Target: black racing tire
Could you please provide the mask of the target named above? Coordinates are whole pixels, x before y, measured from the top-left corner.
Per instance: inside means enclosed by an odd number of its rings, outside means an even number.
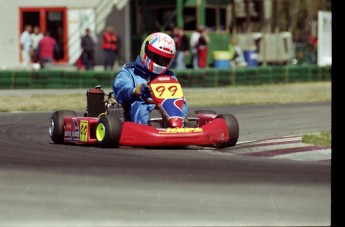
[[[119,146],[119,143],[122,130],[122,123],[120,119],[114,116],[102,115],[99,118],[96,129],[96,136],[98,143],[101,147],[114,148]]]
[[[50,118],[49,129],[49,134],[53,142],[57,144],[60,144],[64,142],[64,120],[63,122],[64,117],[72,117],[77,116],[76,112],[75,111],[67,110],[59,110],[61,111],[56,111],[52,114]]]
[[[232,147],[235,146],[238,140],[239,136],[239,125],[237,120],[235,116],[231,114],[220,114],[215,117],[217,118],[222,118],[225,120],[227,127],[229,135],[229,141],[222,143],[216,144],[214,145],[218,148]]]

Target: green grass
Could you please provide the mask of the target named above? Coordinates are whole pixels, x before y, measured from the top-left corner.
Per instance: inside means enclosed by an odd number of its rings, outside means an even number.
[[[304,143],[316,145],[321,146],[331,146],[331,131],[322,131],[318,133],[308,134],[306,134],[302,136],[302,140]]]
[[[225,106],[256,104],[273,104],[294,103],[317,102],[324,102],[331,101],[331,82],[312,82],[308,83],[279,84],[269,85],[245,86],[234,86],[214,88],[187,88],[183,90],[189,107]],[[17,96],[5,95],[0,96],[0,112],[19,111],[52,111],[64,109],[79,110],[85,110],[86,106],[86,88],[85,91],[71,94],[66,94],[62,92],[51,92],[54,94],[47,94],[43,95],[38,92],[35,94],[25,96],[21,95]],[[111,91],[106,88],[105,92]]]

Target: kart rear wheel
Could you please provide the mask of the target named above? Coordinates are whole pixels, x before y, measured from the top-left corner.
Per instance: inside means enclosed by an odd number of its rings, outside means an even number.
[[[54,143],[59,144],[63,143],[64,137],[64,120],[63,122],[64,117],[73,117],[78,115],[73,111],[67,110],[61,110],[59,111],[55,111],[51,116],[49,126],[49,134],[51,138]]]
[[[239,134],[239,127],[238,122],[235,116],[231,114],[220,114],[215,117],[217,118],[222,118],[225,120],[227,127],[229,135],[229,141],[227,142],[216,144],[214,145],[218,148],[230,147],[235,146],[238,140]]]
[[[101,147],[118,147],[122,129],[122,123],[120,119],[114,116],[102,115],[99,119],[97,124],[96,131],[96,136],[98,143]]]

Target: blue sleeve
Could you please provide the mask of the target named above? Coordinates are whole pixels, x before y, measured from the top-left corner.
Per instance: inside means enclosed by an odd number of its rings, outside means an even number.
[[[114,80],[112,88],[113,88],[115,99],[123,106],[129,106],[133,101],[133,91],[134,87],[133,80],[130,74],[128,73],[123,70],[121,70],[117,75]]]

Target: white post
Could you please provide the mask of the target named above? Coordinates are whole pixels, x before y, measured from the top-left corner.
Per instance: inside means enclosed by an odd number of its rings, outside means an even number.
[[[332,12],[320,11],[318,13],[318,36],[317,59],[317,63],[319,66],[332,65]]]

